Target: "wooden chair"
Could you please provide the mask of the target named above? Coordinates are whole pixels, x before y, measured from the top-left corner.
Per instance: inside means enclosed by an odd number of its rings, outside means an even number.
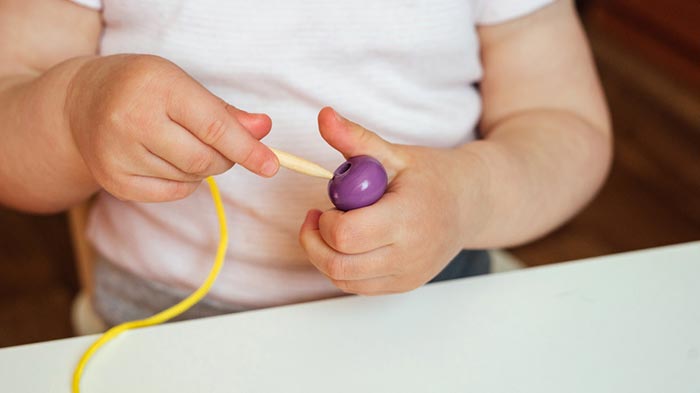
[[[72,241],[81,290],[73,301],[71,313],[71,321],[75,335],[82,335],[98,333],[106,330],[107,326],[96,313],[92,305],[91,300],[94,289],[93,269],[96,253],[87,239],[86,232],[88,215],[93,202],[93,198],[83,203],[70,209],[68,215],[69,229]]]
[[[93,264],[95,253],[88,241],[85,233],[89,211],[92,204],[92,200],[90,200],[72,208],[68,212],[68,216],[69,228],[73,246],[79,280],[82,290],[91,294],[94,288],[94,282],[92,274]]]

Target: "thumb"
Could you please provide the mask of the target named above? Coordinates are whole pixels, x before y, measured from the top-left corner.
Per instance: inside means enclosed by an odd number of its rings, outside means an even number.
[[[398,155],[396,146],[378,136],[378,135],[351,121],[346,119],[340,115],[331,107],[325,107],[319,112],[318,119],[319,130],[324,140],[347,158],[362,155],[368,155],[373,157],[380,161],[386,167],[387,165],[397,170]]]

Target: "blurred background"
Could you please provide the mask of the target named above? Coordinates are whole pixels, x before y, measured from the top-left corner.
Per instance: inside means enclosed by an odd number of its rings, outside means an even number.
[[[696,240],[700,240],[700,3],[696,0],[591,0],[577,2],[582,19],[590,40],[612,113],[615,135],[615,159],[609,179],[596,199],[573,220],[541,240],[509,251],[525,266],[533,266]],[[79,288],[66,215],[31,216],[0,208],[0,347],[72,336],[69,316],[71,304]]]

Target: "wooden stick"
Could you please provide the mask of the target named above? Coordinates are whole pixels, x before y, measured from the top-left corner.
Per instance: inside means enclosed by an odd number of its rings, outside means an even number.
[[[333,173],[327,170],[319,165],[309,161],[286,152],[275,149],[270,147],[270,150],[277,156],[281,166],[299,173],[315,177],[318,177],[326,179],[330,179],[333,177]]]

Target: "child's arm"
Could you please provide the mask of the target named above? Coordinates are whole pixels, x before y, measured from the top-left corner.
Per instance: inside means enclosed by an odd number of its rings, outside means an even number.
[[[459,250],[510,246],[531,240],[553,229],[580,209],[599,188],[608,170],[611,154],[611,135],[607,110],[585,39],[570,1],[562,0],[519,20],[479,29],[485,75],[481,86],[484,108],[481,129],[486,139],[451,150],[392,145],[353,122],[337,118],[327,109],[319,114],[319,127],[324,138],[344,155],[370,154],[383,161],[393,179],[388,192],[376,205],[345,213],[334,210],[309,212],[300,232],[300,240],[311,261],[340,288],[351,293],[376,294],[406,291],[424,284],[437,274]]]
[[[505,24],[480,28],[479,33],[483,48],[482,59],[485,72],[481,87],[484,111],[480,126],[486,140],[482,146],[464,146],[464,150],[477,153],[491,172],[491,193],[497,202],[498,214],[491,215],[490,222],[476,240],[479,247],[495,247],[510,246],[532,240],[550,231],[581,209],[595,194],[605,179],[611,160],[612,149],[610,121],[605,101],[583,31],[576,16],[572,1],[559,0],[552,5],[528,17]],[[466,244],[474,245],[474,239]]]
[[[61,0],[0,0],[0,147],[0,204],[35,212],[46,212],[62,210],[84,199],[101,187],[120,198],[141,201],[163,201],[181,198],[194,191],[204,177],[223,172],[236,162],[257,173],[269,176],[275,173],[279,165],[273,153],[257,140],[268,133],[271,125],[268,116],[249,114],[232,107],[210,93],[177,66],[162,58],[139,55],[95,56],[101,29],[100,13]]]
[[[67,85],[77,70],[87,59],[79,57],[96,54],[101,25],[99,13],[73,4],[67,1],[46,1],[2,0],[0,4],[0,141],[0,203],[25,210],[44,212],[59,210],[80,201],[96,190],[98,186],[83,163],[63,119],[63,109]],[[76,59],[60,65],[53,66],[70,57]]]

